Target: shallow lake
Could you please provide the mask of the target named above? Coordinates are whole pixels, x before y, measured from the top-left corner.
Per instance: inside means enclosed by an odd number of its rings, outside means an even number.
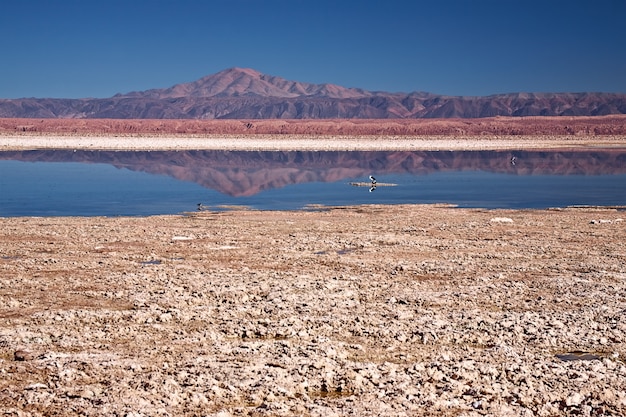
[[[92,151],[46,150],[0,152],[0,216],[100,216],[170,214],[202,209],[219,210],[242,206],[258,209],[301,209],[317,205],[392,204],[411,203],[449,203],[464,207],[503,208],[540,208],[582,205],[626,206],[626,149],[574,149],[553,151],[506,151],[322,152],[300,151],[286,152],[254,151]],[[377,178],[377,187],[371,187],[370,174]]]

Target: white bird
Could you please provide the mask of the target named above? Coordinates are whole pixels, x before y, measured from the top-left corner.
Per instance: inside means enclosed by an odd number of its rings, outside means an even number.
[[[377,182],[375,178],[371,175],[370,174],[369,178],[371,181],[374,186]]]

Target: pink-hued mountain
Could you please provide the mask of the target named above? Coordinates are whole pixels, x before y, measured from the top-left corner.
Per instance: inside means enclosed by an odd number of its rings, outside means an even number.
[[[373,94],[363,90],[347,88],[330,84],[312,84],[286,80],[276,76],[265,75],[253,69],[239,68],[231,68],[212,75],[207,76],[193,82],[180,84],[164,89],[153,89],[142,92],[134,92],[116,97],[139,97],[157,99],[187,98],[238,97],[285,98],[312,97],[321,97],[337,99],[358,98],[371,96]]]
[[[252,69],[231,68],[189,83],[178,84],[168,88],[126,93],[103,99],[72,99],[32,98],[0,100],[0,118],[93,118],[128,119],[336,119],[340,118],[371,119],[434,118],[478,118],[498,116],[593,116],[615,114],[626,114],[626,94],[606,93],[522,93],[501,94],[479,97],[445,96],[421,92],[403,93],[375,92],[329,84],[314,84],[287,80],[276,76],[266,75]]]

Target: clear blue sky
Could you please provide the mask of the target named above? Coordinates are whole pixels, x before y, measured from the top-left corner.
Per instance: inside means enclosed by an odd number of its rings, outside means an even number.
[[[452,95],[484,95],[512,92],[570,92],[597,91],[626,93],[626,0],[374,0],[3,0],[0,7],[0,98],[37,97],[75,98],[80,97],[109,97],[117,93],[165,87],[194,80],[230,67],[247,67],[286,79],[314,83],[330,83],[373,90],[412,92],[421,91]]]

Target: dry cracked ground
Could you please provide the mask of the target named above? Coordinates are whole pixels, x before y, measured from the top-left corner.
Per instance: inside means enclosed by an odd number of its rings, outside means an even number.
[[[344,207],[285,212],[244,211],[206,212],[142,218],[0,218],[0,414],[10,416],[76,415],[95,416],[347,416],[626,415],[626,222],[620,209],[573,208],[546,210],[476,210],[434,205]]]

